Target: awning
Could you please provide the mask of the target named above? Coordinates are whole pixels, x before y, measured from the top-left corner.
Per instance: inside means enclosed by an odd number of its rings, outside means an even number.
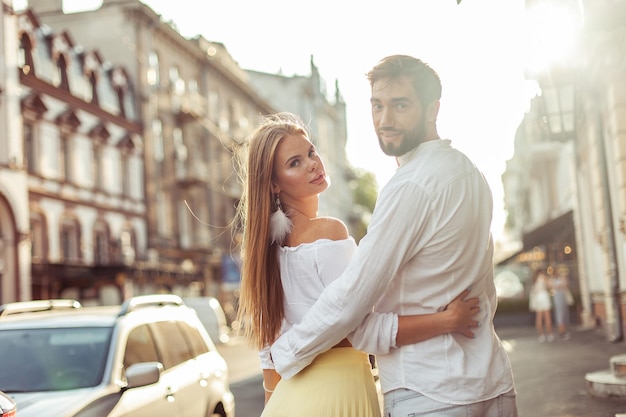
[[[574,243],[575,237],[574,233],[573,212],[569,211],[560,216],[553,219],[529,232],[525,233],[522,238],[523,242],[522,248],[518,251],[497,262],[497,266],[505,265],[516,258],[521,254],[527,252],[532,251],[535,246],[548,245],[554,243],[567,242]]]
[[[530,250],[536,246],[552,243],[556,243],[574,239],[574,234],[573,211],[569,211],[564,214],[551,220],[531,231],[523,235],[523,250],[526,251]]]

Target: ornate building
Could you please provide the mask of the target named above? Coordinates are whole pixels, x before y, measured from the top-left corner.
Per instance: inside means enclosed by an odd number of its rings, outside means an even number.
[[[4,136],[0,142],[5,150],[1,166],[3,203],[0,207],[3,258],[2,301],[64,297],[72,297],[95,302],[115,302],[121,300],[122,276],[135,274],[135,258],[146,251],[146,209],[143,185],[143,142],[133,86],[125,67],[112,64],[96,49],[87,49],[75,41],[68,30],[55,31],[40,22],[31,10],[16,13],[7,7],[4,34],[16,47],[5,50],[7,89]]]
[[[562,0],[526,0],[527,9],[546,6],[563,8],[561,16],[572,14],[577,17],[580,31],[572,53],[541,67],[527,70],[527,78],[536,82],[538,92],[518,131],[515,154],[503,175],[509,220],[508,227],[523,243],[521,252],[503,261],[510,264],[563,263],[570,267],[570,276],[580,295],[578,311],[582,325],[602,327],[611,342],[623,341],[626,285],[626,128],[626,89],[623,82],[626,72],[626,2],[591,0],[577,2]],[[566,45],[558,44],[550,51],[553,58],[566,49]]]

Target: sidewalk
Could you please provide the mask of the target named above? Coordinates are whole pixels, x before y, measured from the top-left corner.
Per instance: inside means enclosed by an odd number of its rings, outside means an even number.
[[[508,352],[512,364],[517,393],[519,417],[614,417],[618,414],[626,413],[626,399],[616,398],[598,398],[590,395],[585,378],[586,373],[608,369],[610,356],[626,353],[626,343],[609,343],[601,331],[570,327],[571,340],[556,340],[550,343],[539,343],[535,330],[532,326],[522,325],[497,325],[496,330]],[[260,375],[260,363],[256,351],[250,348],[242,338],[233,338],[228,344],[217,347],[229,365],[231,383],[236,383]]]
[[[566,341],[558,339],[550,343],[540,343],[534,328],[529,326],[509,326],[495,328],[508,351],[513,370],[517,393],[519,417],[614,417],[618,414],[626,412],[626,399],[616,398],[600,398],[592,396],[585,380],[586,373],[608,369],[610,356],[626,353],[626,343],[609,343],[601,330],[594,329],[570,328],[571,339]]]

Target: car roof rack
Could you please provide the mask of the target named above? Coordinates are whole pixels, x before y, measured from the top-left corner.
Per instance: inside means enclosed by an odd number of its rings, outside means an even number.
[[[74,309],[81,308],[82,306],[79,301],[71,299],[49,299],[47,300],[38,300],[15,302],[5,304],[0,306],[0,317],[16,314],[32,312],[40,312],[53,310]]]
[[[181,306],[185,305],[181,297],[171,294],[156,294],[154,295],[144,295],[132,297],[124,302],[118,315],[118,316],[122,316],[138,309],[145,307]]]

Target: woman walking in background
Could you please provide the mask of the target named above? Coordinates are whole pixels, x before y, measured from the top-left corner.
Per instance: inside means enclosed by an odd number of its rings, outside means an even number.
[[[552,275],[549,281],[549,286],[553,299],[555,320],[560,338],[564,340],[569,340],[570,336],[566,327],[569,322],[569,307],[571,295],[569,287],[569,283],[568,268],[563,265],[559,265],[556,269],[556,273]]]
[[[554,340],[551,313],[551,303],[548,280],[548,277],[544,269],[538,269],[534,272],[533,281],[529,296],[529,310],[535,312],[535,326],[539,336],[539,341],[542,343],[546,341],[551,342]]]

